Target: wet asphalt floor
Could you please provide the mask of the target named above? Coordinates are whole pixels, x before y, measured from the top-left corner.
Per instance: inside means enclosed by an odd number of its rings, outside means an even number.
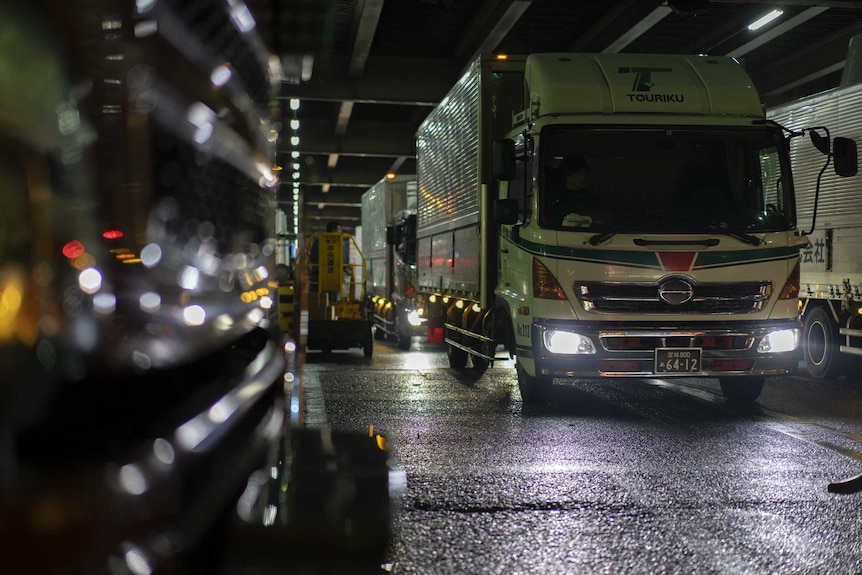
[[[401,575],[636,574],[856,574],[862,572],[862,494],[838,494],[827,491],[828,483],[862,473],[862,376],[821,383],[801,375],[768,381],[760,400],[742,408],[725,402],[715,378],[653,379],[556,380],[551,403],[536,407],[523,405],[511,361],[498,361],[481,376],[449,369],[444,347],[416,339],[406,353],[387,342],[375,342],[374,357],[366,359],[359,350],[307,355],[302,376],[307,392],[306,425],[327,425],[336,430],[366,431],[370,425],[387,436],[393,460],[406,476],[406,484],[397,501],[391,546],[380,571]]]

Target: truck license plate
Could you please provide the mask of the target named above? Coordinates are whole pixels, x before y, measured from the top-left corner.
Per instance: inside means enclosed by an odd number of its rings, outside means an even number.
[[[694,374],[702,372],[701,360],[702,348],[655,348],[655,374],[670,373],[679,373]]]

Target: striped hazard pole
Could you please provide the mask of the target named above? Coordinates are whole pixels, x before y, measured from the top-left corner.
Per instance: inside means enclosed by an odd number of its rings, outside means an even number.
[[[279,285],[278,291],[279,307],[279,327],[282,332],[293,336],[294,300],[295,285],[291,283]]]

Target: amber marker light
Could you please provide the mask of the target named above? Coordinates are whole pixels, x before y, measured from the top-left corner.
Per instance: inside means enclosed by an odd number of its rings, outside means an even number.
[[[784,300],[797,298],[799,296],[800,288],[800,264],[798,260],[793,269],[789,275],[779,295],[779,300]]]
[[[548,268],[538,259],[534,257],[532,269],[533,293],[536,298],[548,299],[565,300],[566,297],[559,283]]]

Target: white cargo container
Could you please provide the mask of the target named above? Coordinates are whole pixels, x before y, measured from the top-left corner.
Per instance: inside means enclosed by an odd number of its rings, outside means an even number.
[[[366,290],[373,319],[376,339],[392,338],[402,350],[410,348],[412,336],[423,334],[425,321],[422,311],[416,305],[414,284],[416,280],[415,243],[416,175],[397,175],[391,178],[384,178],[363,194],[361,199],[362,243],[368,274]]]

